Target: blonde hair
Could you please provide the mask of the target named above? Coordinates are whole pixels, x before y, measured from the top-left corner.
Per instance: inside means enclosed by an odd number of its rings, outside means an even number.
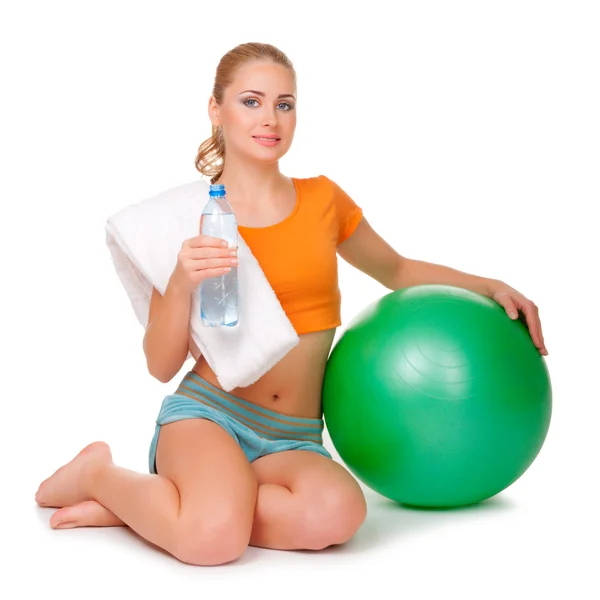
[[[212,94],[217,104],[221,104],[225,90],[232,83],[236,70],[245,63],[254,60],[270,60],[291,70],[295,80],[296,74],[292,63],[286,55],[273,45],[258,43],[245,43],[235,47],[224,55],[218,64]],[[221,128],[213,126],[211,136],[200,145],[195,161],[196,168],[201,174],[210,178],[212,184],[222,175],[226,150]]]

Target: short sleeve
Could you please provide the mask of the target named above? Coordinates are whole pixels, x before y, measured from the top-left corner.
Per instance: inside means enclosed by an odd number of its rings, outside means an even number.
[[[363,211],[351,197],[337,184],[329,179],[329,181],[333,189],[333,200],[336,212],[338,225],[338,239],[337,243],[340,244],[352,235],[359,223],[363,215]]]

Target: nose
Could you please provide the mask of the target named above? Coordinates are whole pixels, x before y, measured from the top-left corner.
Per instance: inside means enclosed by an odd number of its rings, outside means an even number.
[[[277,124],[277,117],[276,110],[274,107],[264,106],[264,113],[262,116],[263,125],[272,127]]]

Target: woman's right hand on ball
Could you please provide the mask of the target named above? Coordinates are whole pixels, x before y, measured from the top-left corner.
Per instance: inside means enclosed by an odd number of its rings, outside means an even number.
[[[184,240],[177,258],[177,262],[171,279],[191,293],[203,279],[224,275],[234,266],[237,265],[237,248],[229,248],[225,240],[204,235],[200,235]]]

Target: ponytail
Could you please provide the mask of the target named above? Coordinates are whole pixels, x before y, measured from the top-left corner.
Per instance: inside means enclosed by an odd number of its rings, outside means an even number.
[[[223,172],[225,152],[225,146],[221,127],[213,126],[211,137],[207,138],[200,146],[195,161],[195,168],[203,175],[210,178],[211,183],[215,183],[219,178]]]

